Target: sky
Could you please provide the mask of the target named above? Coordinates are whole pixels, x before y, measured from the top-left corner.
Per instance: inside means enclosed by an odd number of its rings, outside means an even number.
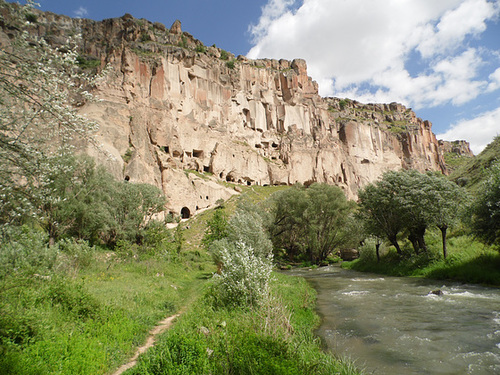
[[[245,55],[251,58],[304,58],[307,62],[309,75],[319,83],[320,95],[354,99],[364,103],[382,103],[399,102],[414,110],[418,116],[433,123],[433,130],[439,139],[451,140],[464,139],[470,142],[473,152],[477,154],[500,133],[500,0],[213,0],[38,0],[41,10],[97,20],[121,16],[126,13],[170,26],[177,18],[181,21],[183,31],[187,31],[206,45],[216,45],[237,55]]]

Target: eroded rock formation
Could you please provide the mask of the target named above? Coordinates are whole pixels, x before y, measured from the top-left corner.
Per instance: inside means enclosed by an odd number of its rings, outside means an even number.
[[[307,75],[306,61],[300,60],[249,60],[242,56],[235,56],[214,46],[207,47],[182,30],[180,22],[176,21],[169,30],[161,24],[135,19],[129,15],[99,22],[39,12],[37,23],[31,31],[45,37],[53,44],[61,43],[67,35],[81,33],[81,58],[101,66],[110,65],[109,75],[94,91],[101,101],[84,105],[81,110],[101,125],[98,136],[104,147],[114,157],[110,159],[90,149],[89,153],[93,154],[119,178],[154,184],[162,188],[168,197],[170,210],[179,214],[184,207],[191,213],[211,205],[218,199],[226,199],[235,192],[217,182],[224,181],[250,185],[266,185],[323,182],[340,186],[349,198],[355,198],[359,187],[377,179],[384,171],[405,168],[447,171],[430,122],[418,119],[413,111],[399,104],[361,104],[356,101],[319,97],[317,84]]]

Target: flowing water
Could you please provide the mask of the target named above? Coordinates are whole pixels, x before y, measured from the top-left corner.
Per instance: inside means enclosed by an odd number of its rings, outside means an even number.
[[[318,311],[323,320],[318,332],[329,349],[336,354],[353,359],[358,367],[365,369],[366,374],[396,375],[409,374],[500,374],[500,289],[446,282],[410,278],[384,277],[332,267],[326,267],[313,270],[292,271],[297,275],[304,276],[318,291]],[[436,290],[442,290],[442,295],[430,294]]]

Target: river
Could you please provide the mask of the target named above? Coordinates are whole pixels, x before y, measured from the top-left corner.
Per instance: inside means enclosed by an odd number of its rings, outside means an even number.
[[[317,309],[323,319],[317,333],[332,352],[343,357],[350,357],[359,368],[364,368],[366,374],[396,375],[417,374],[466,374],[483,375],[500,374],[500,289],[425,279],[390,277],[357,272],[333,267],[324,267],[319,269],[291,271],[296,275],[305,277],[318,292]],[[442,291],[442,295],[430,294],[437,290]]]

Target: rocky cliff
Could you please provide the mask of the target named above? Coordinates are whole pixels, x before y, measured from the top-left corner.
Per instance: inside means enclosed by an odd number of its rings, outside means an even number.
[[[224,186],[221,181],[250,185],[268,185],[323,182],[340,186],[349,198],[355,198],[358,188],[378,178],[384,171],[405,168],[447,172],[442,155],[429,121],[423,121],[411,110],[399,104],[362,104],[351,100],[319,97],[317,84],[307,75],[306,61],[249,60],[241,55],[237,57],[214,46],[208,48],[188,33],[182,31],[180,22],[175,22],[169,30],[162,24],[135,19],[129,15],[100,22],[37,12],[37,20],[30,29],[54,44],[62,43],[68,35],[82,34],[80,45],[82,68],[110,66],[108,76],[95,90],[100,102],[84,104],[82,111],[101,125],[98,136],[104,147],[114,158],[107,158],[89,148],[88,152],[100,159],[118,178],[154,184],[162,188],[168,197],[170,210],[187,216],[233,194],[235,190]]]

